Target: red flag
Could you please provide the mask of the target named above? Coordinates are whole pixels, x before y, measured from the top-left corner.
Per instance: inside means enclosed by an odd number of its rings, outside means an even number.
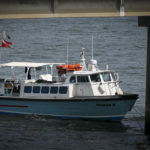
[[[2,44],[1,44],[1,47],[5,47],[5,48],[12,48],[9,46],[9,44],[8,44],[9,42],[5,41],[5,40],[2,40]],[[10,43],[11,43],[11,42]]]
[[[12,45],[13,45],[13,43],[8,41],[4,40],[7,44]]]
[[[14,44],[13,43],[5,40],[10,39],[10,36],[8,34],[7,35],[5,31],[3,31],[2,36],[2,40],[1,47],[10,48],[12,48],[9,46]]]

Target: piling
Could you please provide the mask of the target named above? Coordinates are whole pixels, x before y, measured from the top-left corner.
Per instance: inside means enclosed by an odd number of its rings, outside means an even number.
[[[147,59],[146,74],[146,96],[145,111],[145,131],[144,129],[145,135],[150,135],[150,16],[143,16],[145,17],[140,17],[138,18],[139,26],[143,26],[148,28],[147,31],[148,29],[147,34]]]

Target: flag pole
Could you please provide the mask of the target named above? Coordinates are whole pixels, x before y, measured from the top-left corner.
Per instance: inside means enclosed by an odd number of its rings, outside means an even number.
[[[67,66],[68,64],[69,59],[68,61],[68,59],[69,55],[68,57],[69,53],[69,38],[68,36],[67,43]]]
[[[2,34],[2,41],[0,47],[0,60],[2,63],[2,53],[1,48],[3,47],[8,48],[12,48],[9,46],[14,44],[13,43],[9,41],[6,40],[11,38],[10,37],[8,34],[7,35],[5,31],[3,31]]]

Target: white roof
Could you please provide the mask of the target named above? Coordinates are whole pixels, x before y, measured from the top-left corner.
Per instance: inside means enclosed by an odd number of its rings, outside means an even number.
[[[88,71],[74,71],[73,74],[78,75],[88,75],[97,73],[108,72],[115,72],[111,70],[102,70],[94,71],[90,71],[86,70]]]
[[[35,68],[45,66],[52,66],[56,64],[56,65],[63,64],[65,63],[40,63],[26,62],[8,62],[10,63],[0,64],[0,67],[34,67]]]

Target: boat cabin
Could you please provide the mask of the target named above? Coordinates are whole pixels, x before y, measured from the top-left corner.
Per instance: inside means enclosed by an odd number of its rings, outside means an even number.
[[[21,62],[13,62],[2,64],[1,63],[0,67],[11,67],[11,79],[7,79],[1,78],[0,81],[0,95],[5,96],[10,96],[29,97],[38,99],[43,97],[49,99],[58,99],[71,98],[81,96],[95,96],[118,95],[122,95],[123,93],[119,86],[119,78],[118,74],[113,71],[107,69],[105,70],[100,70],[97,66],[97,61],[92,59],[89,64],[87,69],[86,65],[84,55],[82,55],[80,64],[75,64],[53,63],[43,63]],[[25,79],[17,79],[13,69],[20,67],[24,68],[25,75]],[[58,71],[56,76],[53,70],[55,66]],[[44,73],[40,71],[44,69]]]

